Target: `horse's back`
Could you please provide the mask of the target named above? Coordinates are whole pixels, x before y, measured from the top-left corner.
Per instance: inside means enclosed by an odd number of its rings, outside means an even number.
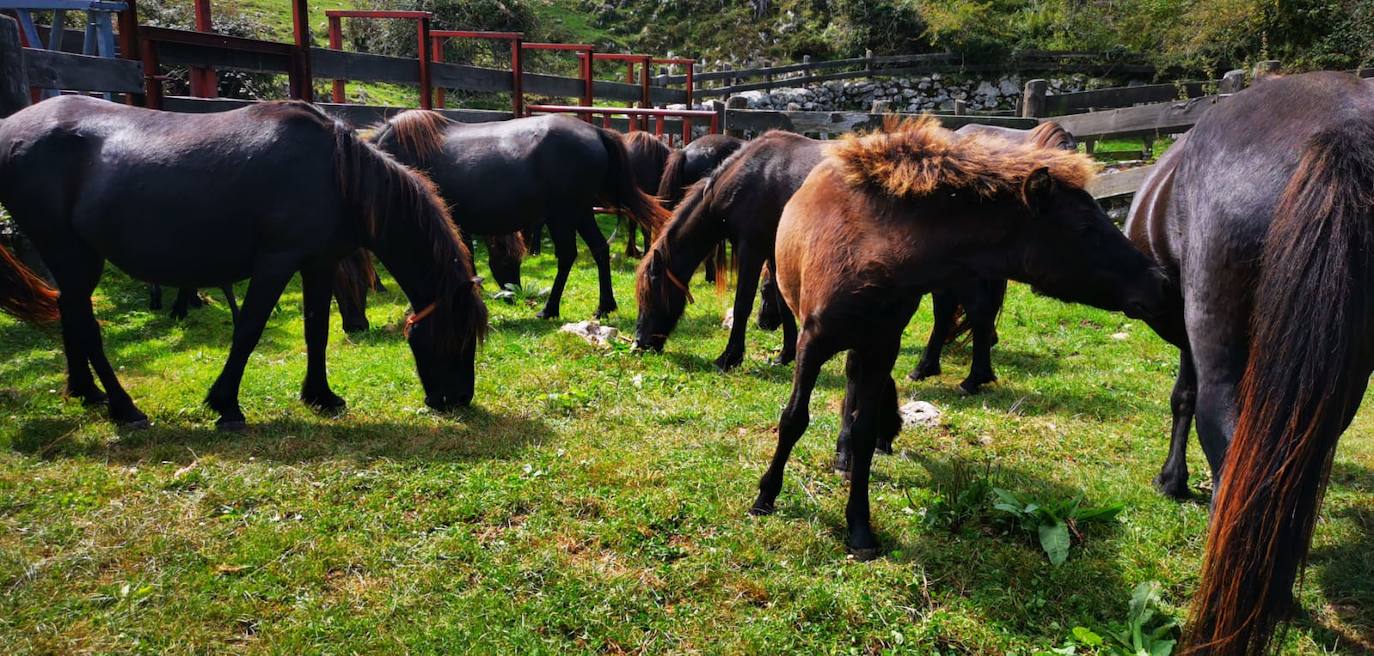
[[[455,220],[474,233],[506,233],[542,219],[548,209],[571,206],[589,207],[600,191],[608,166],[607,155],[596,128],[582,121],[561,116],[538,116],[491,123],[453,125],[447,130],[443,147],[446,163],[444,167],[432,167],[431,174],[447,201],[455,207]]]
[[[38,241],[74,235],[136,277],[181,286],[205,286],[245,275],[252,254],[261,244],[296,240],[308,233],[325,245],[338,223],[339,202],[334,173],[334,138],[331,127],[314,110],[293,104],[271,105],[209,115],[178,114],[127,107],[92,99],[71,96],[45,101],[5,121],[0,143],[14,145],[5,170],[14,174],[0,192],[24,231]],[[174,271],[208,271],[206,280],[177,280]]]

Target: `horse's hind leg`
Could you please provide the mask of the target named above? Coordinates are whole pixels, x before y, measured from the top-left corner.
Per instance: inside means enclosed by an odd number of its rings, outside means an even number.
[[[958,306],[958,296],[947,290],[932,291],[933,320],[930,334],[921,358],[915,367],[908,375],[909,379],[917,381],[941,374],[940,356],[954,324],[954,319]]]
[[[302,284],[305,336],[307,348],[307,369],[300,397],[305,404],[323,411],[339,411],[347,404],[331,390],[327,381],[326,364],[330,311],[334,266],[319,268],[309,268],[302,271]]]
[[[574,226],[566,220],[554,220],[547,223],[554,248],[558,267],[556,275],[544,308],[537,314],[537,318],[554,319],[560,317],[561,300],[569,274],[577,256],[576,238]]]
[[[759,482],[759,493],[749,512],[754,515],[765,515],[774,512],[776,499],[782,487],[785,466],[796,443],[809,425],[809,403],[821,366],[834,354],[833,350],[803,333],[798,346],[799,359],[794,374],[791,396],[780,417],[778,429],[778,442],[769,466]]]
[[[197,290],[189,288],[180,288],[177,292],[170,315],[175,320],[180,321],[186,319],[189,314],[189,310],[192,306],[192,299],[198,299],[198,294]]]
[[[736,245],[739,258],[739,264],[733,308],[733,319],[727,344],[723,352],[714,362],[715,366],[722,371],[727,371],[736,367],[743,361],[745,352],[745,337],[763,265],[766,257],[742,240]]]
[[[149,310],[161,310],[163,307],[162,290],[161,285],[154,283],[148,285],[149,297]]]
[[[610,247],[595,220],[595,215],[588,212],[577,221],[576,230],[586,244],[598,270],[599,290],[599,301],[595,316],[602,318],[615,311],[617,307],[613,292],[610,263]],[[633,238],[635,224],[631,223],[630,237]]]
[[[899,350],[899,342],[891,339],[891,343],[870,344],[851,353],[856,366],[847,368],[847,376],[858,376],[850,436],[850,444],[853,458],[849,499],[846,508],[846,517],[848,528],[848,549],[858,560],[868,560],[879,555],[879,546],[870,521],[869,489],[872,461],[878,441],[892,431],[897,410],[894,384],[890,374]]]
[[[1190,352],[1186,344],[1180,351],[1179,371],[1171,397],[1172,424],[1171,441],[1168,455],[1159,474],[1153,481],[1155,487],[1166,496],[1181,500],[1191,498],[1188,482],[1189,476],[1186,456],[1193,418],[1197,393],[1196,375]]]
[[[87,363],[99,378],[105,389],[104,399],[108,406],[109,417],[118,424],[138,427],[147,426],[147,416],[137,409],[128,393],[123,389],[104,353],[100,329],[95,317],[90,297],[103,271],[104,261],[98,254],[83,246],[78,246],[67,252],[44,258],[62,293],[58,298],[63,329],[64,344],[68,350],[69,390],[89,403],[100,403],[102,395],[91,379]],[[78,356],[72,357],[73,345]]]
[[[293,267],[285,265],[273,266],[259,264],[255,269],[247,290],[238,321],[234,324],[231,350],[223,369],[207,395],[206,404],[220,415],[216,426],[222,430],[241,430],[247,427],[238,402],[239,388],[246,363],[261,337],[266,322],[293,272]]]

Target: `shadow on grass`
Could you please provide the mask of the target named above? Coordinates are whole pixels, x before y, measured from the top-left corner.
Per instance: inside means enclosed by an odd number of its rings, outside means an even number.
[[[119,439],[109,442],[73,442],[68,439],[80,425],[78,419],[35,419],[22,424],[12,447],[15,451],[39,458],[96,458],[124,464],[153,461],[185,461],[208,454],[235,460],[254,459],[286,464],[337,459],[364,461],[379,459],[460,462],[511,458],[525,449],[545,443],[554,433],[542,420],[515,415],[497,414],[475,407],[444,415],[451,420],[439,424],[382,422],[344,413],[337,421],[320,422],[290,418],[254,424],[244,433],[224,433],[207,426],[154,426],[146,430],[120,431]]]
[[[1323,645],[1339,645],[1338,649],[1352,653],[1374,653],[1374,507],[1358,502],[1358,495],[1353,503],[1329,514],[1327,520],[1335,522],[1347,521],[1354,524],[1350,539],[1336,544],[1314,549],[1309,556],[1309,564],[1319,571],[1319,582],[1326,601],[1327,610],[1339,618],[1340,626],[1318,620],[1309,613],[1305,620],[1311,625],[1315,638]],[[1332,465],[1330,489],[1360,492],[1374,490],[1374,470],[1341,462]]]
[[[954,530],[897,521],[897,514],[906,503],[885,495],[886,503],[877,495],[873,504],[874,526],[887,561],[921,564],[931,584],[975,604],[984,619],[998,630],[1018,633],[1058,644],[1075,624],[1099,625],[1121,619],[1132,587],[1123,577],[1120,559],[1121,541],[1132,539],[1120,521],[1081,526],[1082,541],[1075,539],[1066,563],[1057,567],[1050,564],[1036,537],[999,520],[990,499],[980,506],[980,513]],[[872,490],[890,486],[899,490],[932,489],[939,470],[961,465],[982,473],[986,465],[985,460],[955,455],[935,462],[923,455],[879,456],[874,461]],[[1047,479],[1032,470],[992,463],[992,485],[1013,490],[1027,499],[1042,501],[1075,499],[1082,491]],[[779,499],[777,516],[786,521],[809,521],[817,517],[836,542],[843,545],[848,534],[842,504],[807,504],[794,485],[788,485]],[[887,463],[895,457],[909,457],[926,467],[923,473],[894,478]],[[1102,607],[1100,591],[1119,591],[1120,606]],[[848,483],[831,473],[838,494],[848,494]],[[1115,500],[1090,498],[1083,501],[1088,507],[1109,505]],[[927,602],[914,598],[913,603],[919,605]]]

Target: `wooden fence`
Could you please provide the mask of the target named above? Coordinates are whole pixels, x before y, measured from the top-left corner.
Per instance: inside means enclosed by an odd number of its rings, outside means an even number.
[[[876,56],[870,52],[863,57],[813,62],[806,58],[803,62],[778,66],[694,73],[697,95],[720,97],[752,90],[769,90],[778,86],[794,86],[837,80],[885,76],[940,73],[1021,72],[1060,72],[1099,75],[1155,75],[1155,67],[1137,59],[1115,62],[1104,62],[1101,53],[1025,52],[995,64],[968,63],[962,55],[951,53],[934,53]],[[652,79],[660,86],[683,84],[687,79],[687,75],[661,75]],[[744,82],[753,78],[763,78],[755,82]]]

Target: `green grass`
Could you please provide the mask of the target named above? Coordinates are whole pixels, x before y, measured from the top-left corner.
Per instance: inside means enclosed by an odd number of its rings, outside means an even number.
[[[728,301],[695,280],[697,301],[661,356],[595,348],[533,316],[536,308],[491,303],[493,333],[479,355],[476,405],[451,417],[428,412],[399,328],[406,304],[393,285],[369,309],[374,332],[351,340],[333,323],[329,356],[332,385],[351,405],[341,418],[318,417],[295,401],[305,366],[298,288],[289,288],[249,364],[241,398],[254,430],[244,435],[220,435],[200,400],[223,363],[231,325],[221,302],[179,324],[146,309],[143,287],[112,271],[97,297],[108,351],[127,388],[155,423],[150,430],[125,433],[63,395],[62,359],[58,336],[0,318],[0,642],[6,653],[539,653],[598,652],[1028,654],[1063,643],[1071,628],[1119,621],[1136,584],[1157,579],[1172,613],[1180,617],[1196,582],[1207,516],[1206,503],[1176,503],[1155,495],[1149,483],[1164,455],[1175,353],[1141,324],[1122,316],[1047,300],[1013,284],[993,361],[1002,380],[977,397],[956,394],[970,355],[958,347],[946,354],[943,377],[915,384],[900,376],[915,364],[930,320],[926,309],[912,322],[897,372],[900,395],[930,400],[945,412],[940,428],[902,431],[895,456],[877,459],[872,506],[886,556],[869,564],[847,560],[842,543],[846,485],[830,468],[843,386],[841,359],[827,365],[812,406],[813,424],[794,455],[776,516],[754,519],[744,514],[774,442],[773,423],[790,387],[790,370],[765,363],[780,335],[751,330],[746,364],[724,376],[709,366],[726,341],[718,322]],[[1374,448],[1367,409],[1343,439],[1301,598],[1305,613],[1283,643],[1285,653],[1351,652],[1374,641]],[[1045,499],[1084,494],[1089,505],[1125,504],[1119,523],[1091,528],[1063,566],[1053,569],[1035,541],[974,521],[954,532],[925,526],[919,511],[933,500],[933,483],[923,461],[996,463],[999,485]],[[586,319],[595,306],[595,271],[584,252],[563,306],[566,321]],[[621,310],[610,323],[633,330],[632,262],[615,256],[615,283]],[[553,275],[549,250],[525,266],[526,284],[546,287]],[[1205,463],[1193,445],[1194,480],[1206,479]]]

